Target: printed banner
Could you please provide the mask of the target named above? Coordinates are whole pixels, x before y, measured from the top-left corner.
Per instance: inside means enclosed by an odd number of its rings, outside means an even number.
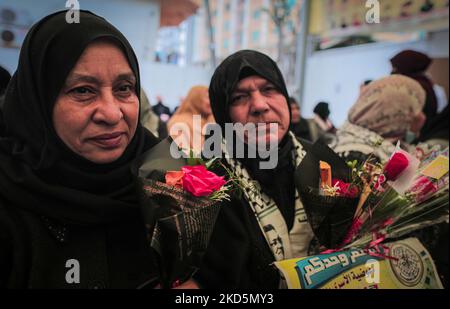
[[[443,288],[433,261],[429,253],[417,239],[410,238],[405,240],[391,243],[367,250],[360,250],[356,249],[328,254],[317,255],[304,258],[287,260],[274,263],[284,276],[289,289],[439,289]]]

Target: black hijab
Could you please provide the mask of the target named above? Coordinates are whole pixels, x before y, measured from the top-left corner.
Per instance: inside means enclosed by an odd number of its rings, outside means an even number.
[[[11,78],[11,76],[9,72],[7,70],[0,66],[0,96],[3,95],[3,94],[6,89]]]
[[[429,135],[429,126],[433,124],[433,119],[437,114],[437,98],[433,86],[433,82],[427,77],[425,73],[433,62],[433,60],[425,54],[411,50],[406,50],[401,52],[392,58],[391,61],[392,66],[396,69],[395,73],[407,76],[419,82],[426,93],[426,100],[423,111],[427,118],[425,123],[420,133],[422,135]]]
[[[325,102],[319,102],[314,109],[313,112],[319,116],[322,120],[326,121],[330,115],[329,104]]]
[[[212,110],[216,121],[224,131],[225,123],[232,123],[229,114],[229,109],[231,101],[231,96],[239,81],[245,78],[253,75],[257,75],[264,78],[270,82],[286,97],[286,101],[289,102],[289,95],[282,74],[277,65],[271,58],[259,52],[251,50],[242,50],[230,56],[223,61],[216,70],[212,78],[210,85],[209,92]],[[288,103],[289,111],[290,108]]]
[[[287,107],[291,116],[288,93],[283,76],[276,63],[269,57],[259,52],[250,50],[245,50],[235,53],[224,60],[216,70],[212,78],[209,91],[211,106],[216,121],[224,131],[225,123],[232,123],[229,113],[232,93],[240,81],[250,76],[257,75],[271,82],[283,95],[286,99]],[[239,159],[248,170],[254,179],[258,180],[265,192],[274,199],[285,219],[289,229],[293,226],[295,203],[295,188],[293,178],[295,168],[293,162],[292,152],[293,148],[293,143],[287,133],[283,138],[279,145],[278,152],[278,164],[275,169],[263,170],[259,169],[259,159],[248,159],[250,158]]]
[[[133,159],[147,150],[157,143],[157,139],[144,129],[139,122],[135,135],[121,158],[110,164],[100,165],[89,161],[69,150],[57,135],[52,123],[52,112],[55,101],[67,77],[88,45],[98,39],[108,39],[117,45],[123,52],[137,80],[136,89],[139,98],[140,86],[138,61],[127,39],[114,27],[104,19],[88,11],[80,11],[80,23],[68,24],[65,18],[66,10],[45,17],[31,28],[25,39],[21,50],[18,68],[13,76],[6,92],[0,136],[0,202],[29,211],[67,223],[88,224],[98,224],[118,221],[128,216],[134,216],[139,212],[134,181],[130,169]]]

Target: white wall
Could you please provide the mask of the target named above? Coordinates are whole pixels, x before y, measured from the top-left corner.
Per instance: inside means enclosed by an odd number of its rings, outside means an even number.
[[[405,49],[413,49],[427,53],[432,57],[449,57],[449,43],[448,31],[436,33],[427,39],[419,42],[404,44],[386,44],[376,43],[367,45],[317,52],[310,56],[307,62],[305,81],[305,91],[302,102],[302,112],[304,117],[311,117],[314,106],[320,101],[326,101],[330,103],[331,117],[336,126],[340,126],[347,118],[347,112],[357,99],[360,85],[364,80],[380,78],[390,74],[391,68],[389,60],[397,53]]]
[[[78,0],[81,9],[89,10],[105,18],[122,32],[130,42],[139,60],[142,78],[142,86],[149,94],[150,101],[155,102],[156,95],[161,95],[172,109],[178,104],[179,97],[185,96],[190,87],[197,84],[209,84],[211,73],[205,69],[167,65],[153,63],[154,49],[156,45],[157,32],[159,25],[159,18],[160,12],[158,0]],[[65,9],[66,0],[0,0],[0,7],[6,6],[20,10],[26,10],[30,15],[34,23],[50,13]],[[15,71],[18,62],[20,49],[0,48],[0,65],[6,68],[11,72]]]
[[[164,104],[173,110],[179,103],[180,97],[185,97],[192,86],[201,85],[209,86],[210,80],[212,73],[211,71],[201,67],[188,66],[182,67],[149,62],[141,62],[141,72],[142,86],[146,92],[150,100],[151,104],[155,104],[157,95],[163,98]]]
[[[134,49],[139,59],[144,59],[146,54],[154,54],[149,48],[153,47],[157,29],[159,25],[159,6],[156,0],[79,0],[80,8],[91,11],[105,18],[120,30],[127,37]],[[19,10],[26,10],[30,15],[34,23],[50,13],[65,9],[66,0],[0,0],[0,6],[7,6]],[[0,48],[0,63],[12,71],[16,68],[19,55],[19,49],[10,49]]]

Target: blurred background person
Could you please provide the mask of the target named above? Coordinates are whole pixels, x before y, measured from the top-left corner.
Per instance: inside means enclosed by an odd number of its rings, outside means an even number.
[[[370,80],[365,80],[360,86],[360,92],[362,92],[363,88],[371,83],[373,80],[368,79]]]
[[[433,120],[429,125],[427,132],[419,138],[418,142],[423,142],[431,146],[440,145],[442,150],[449,146],[449,108],[448,103],[444,110],[436,117]]]
[[[194,150],[195,153],[200,154],[206,137],[202,133],[203,127],[211,123],[214,123],[214,119],[211,108],[208,91],[208,87],[204,86],[194,86],[189,92],[187,96],[170,120],[167,125],[169,134],[178,141],[180,135],[178,130],[175,130],[174,125],[179,124],[185,124],[189,128],[189,132],[182,131],[185,138],[188,138],[189,145],[182,145],[178,144],[180,147],[185,148],[189,147]],[[200,116],[201,120],[198,127],[194,122],[194,116]],[[200,136],[200,144],[195,144],[194,135]],[[170,132],[173,127],[174,132]]]
[[[425,103],[425,92],[418,82],[405,76],[399,75],[392,75],[387,77],[374,81],[364,88],[358,99],[349,112],[347,122],[337,131],[336,138],[330,145],[339,155],[347,160],[357,160],[363,163],[372,153],[381,162],[387,161],[395,149],[395,144],[398,140],[405,142],[408,133],[413,126],[415,131],[420,131],[420,125],[416,125],[422,118],[422,125],[424,118],[422,110]]]
[[[426,72],[432,63],[433,61],[428,55],[414,50],[406,50],[399,53],[391,59],[392,69],[392,74],[399,74],[407,76],[417,81],[422,86],[426,93],[426,99],[423,111],[426,117],[426,121],[420,133],[425,135],[429,126],[438,112],[438,99],[434,90],[434,83],[426,74]]]
[[[331,121],[329,117],[331,113],[329,107],[329,103],[323,102],[319,102],[315,107],[313,111],[315,115],[314,120],[319,127],[323,132],[324,133],[329,133],[334,134],[336,131],[336,129]]]
[[[299,104],[294,97],[290,97],[290,104],[292,116],[291,119],[291,131],[298,137],[305,140],[312,142],[316,141],[319,137],[319,129],[314,121],[310,119],[306,119],[302,117]]]
[[[153,112],[159,117],[162,121],[167,123],[170,118],[172,115],[170,108],[164,105],[163,100],[161,96],[157,96],[157,104],[152,107]]]
[[[145,91],[141,87],[140,103],[141,101],[140,110],[140,118],[141,124],[158,138],[163,139],[168,136],[167,127],[166,123],[161,120],[153,111],[150,103]]]

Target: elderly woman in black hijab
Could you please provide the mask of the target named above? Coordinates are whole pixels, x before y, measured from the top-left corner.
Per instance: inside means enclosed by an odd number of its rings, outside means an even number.
[[[209,288],[277,288],[281,285],[279,273],[270,265],[275,261],[307,255],[311,241],[314,236],[301,200],[302,186],[319,187],[319,157],[315,155],[321,152],[321,159],[332,164],[337,156],[330,150],[317,151],[314,146],[299,141],[289,129],[290,119],[289,98],[283,77],[275,62],[265,55],[255,51],[244,50],[230,56],[218,67],[212,79],[209,90],[212,110],[217,123],[225,130],[226,124],[278,124],[278,134],[273,134],[268,138],[276,140],[278,160],[276,167],[269,169],[261,169],[262,157],[251,158],[248,154],[243,158],[237,158],[236,155],[225,156],[225,163],[243,187],[242,194],[236,192],[229,203],[223,206],[218,218],[203,265],[194,278],[199,286]],[[247,138],[245,148],[253,147]],[[226,143],[234,143],[227,138]],[[260,142],[260,136],[256,139]]]
[[[79,24],[67,24],[64,11],[46,17],[31,28],[22,46],[18,68],[6,93],[2,122],[5,128],[0,132],[0,287],[21,288],[135,288],[152,279],[157,272],[147,245],[145,227],[141,219],[134,179],[130,171],[130,166],[134,158],[152,147],[158,140],[139,124],[140,77],[137,59],[129,43],[121,33],[104,19],[86,11],[81,11]]]

